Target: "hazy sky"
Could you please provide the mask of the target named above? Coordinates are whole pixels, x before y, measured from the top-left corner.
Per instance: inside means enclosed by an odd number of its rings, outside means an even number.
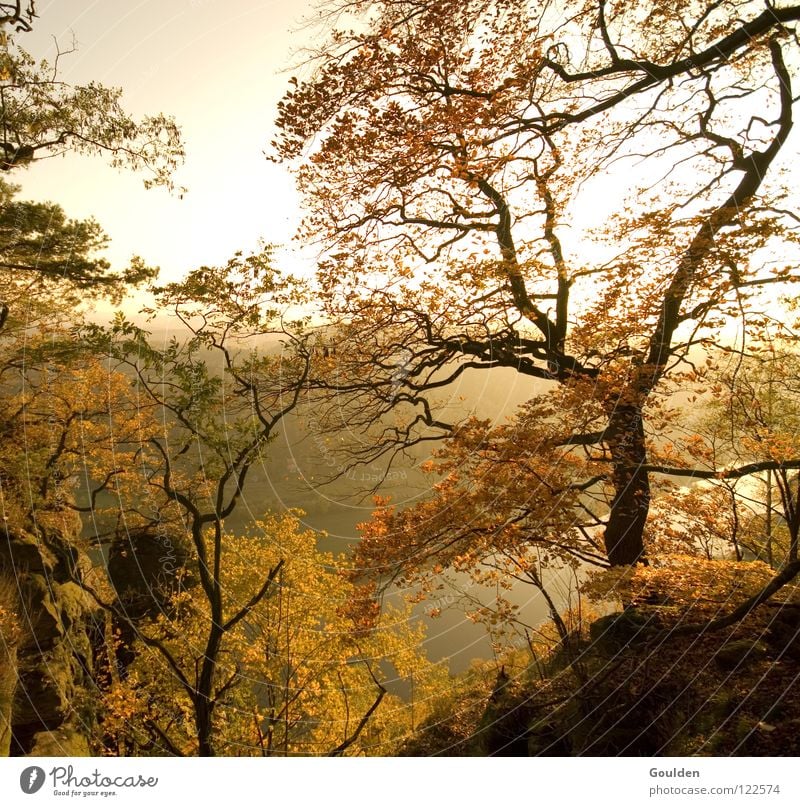
[[[262,153],[272,138],[275,107],[288,82],[288,67],[299,62],[298,51],[312,33],[300,26],[313,12],[313,0],[231,0],[222,3],[209,0],[144,0],[137,2],[66,0],[37,2],[38,19],[33,33],[20,35],[19,43],[36,57],[51,58],[55,51],[54,36],[63,50],[76,38],[77,52],[62,59],[62,77],[75,85],[93,80],[124,88],[123,106],[134,115],[162,112],[173,115],[183,128],[188,160],[175,179],[190,190],[183,201],[161,189],[143,190],[143,176],[110,168],[101,158],[61,157],[41,161],[12,178],[23,187],[23,197],[60,202],[71,217],[96,217],[113,240],[107,255],[116,265],[139,253],[149,264],[161,266],[163,278],[176,278],[197,265],[223,263],[236,249],[256,249],[259,238],[289,246],[300,214],[292,180],[285,170],[268,162]]]

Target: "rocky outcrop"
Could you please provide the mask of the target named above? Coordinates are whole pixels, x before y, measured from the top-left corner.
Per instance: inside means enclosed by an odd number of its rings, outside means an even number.
[[[170,609],[172,598],[180,588],[193,584],[191,564],[185,538],[163,526],[157,525],[121,532],[110,546],[107,567],[110,582],[116,595],[119,605],[130,619],[137,621],[147,617],[154,617]]]
[[[527,741],[527,723],[530,719],[530,714],[524,703],[518,703],[509,689],[510,679],[502,666],[495,679],[493,688],[476,733],[476,754],[482,756],[524,756],[528,754]]]
[[[44,757],[51,756],[68,756],[87,757],[92,755],[89,742],[86,733],[85,726],[80,725],[76,727],[69,724],[65,724],[54,730],[44,731],[35,734],[32,747],[28,755]]]
[[[724,755],[764,756],[797,755],[800,747],[800,603],[794,590],[791,600],[769,602],[726,629],[681,631],[671,629],[686,624],[686,614],[669,605],[650,605],[605,615],[592,622],[583,641],[567,649],[555,647],[552,658],[522,666],[519,654],[509,656],[514,665],[492,672],[471,670],[466,694],[481,706],[461,707],[462,699],[444,700],[403,746],[400,755],[657,756]]]
[[[6,575],[0,575],[0,758],[9,755],[11,745],[12,729],[11,725],[13,700],[18,678],[18,648],[22,634],[19,616],[19,606],[15,579]]]
[[[66,511],[47,513],[46,523],[38,523],[28,529],[6,526],[0,529],[0,572],[16,581],[19,601],[19,617],[24,635],[17,649],[11,711],[11,754],[58,755],[84,755],[88,753],[88,737],[92,725],[93,643],[101,617],[96,604],[78,582],[89,579],[94,572],[88,557],[76,548],[82,525],[76,514]]]

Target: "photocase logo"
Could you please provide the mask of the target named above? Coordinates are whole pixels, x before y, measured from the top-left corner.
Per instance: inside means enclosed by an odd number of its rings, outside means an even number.
[[[159,784],[159,778],[152,776],[146,777],[141,774],[123,774],[112,777],[104,774],[96,768],[86,775],[76,771],[71,764],[67,766],[55,766],[47,774],[40,766],[29,766],[20,773],[20,787],[25,794],[33,794],[41,790],[47,776],[51,776],[51,782],[55,795],[76,795],[101,794],[105,796],[113,794],[118,790],[141,788],[154,788]]]
[[[20,786],[23,792],[27,794],[33,794],[39,791],[45,780],[45,772],[41,767],[35,766],[31,766],[24,769],[20,776]]]

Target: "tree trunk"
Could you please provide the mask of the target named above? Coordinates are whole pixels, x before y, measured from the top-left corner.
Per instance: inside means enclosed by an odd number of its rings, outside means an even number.
[[[647,459],[641,409],[638,405],[622,405],[616,407],[610,416],[607,432],[613,467],[614,496],[604,538],[606,552],[611,566],[630,565],[643,561],[644,556],[643,536],[650,503],[650,489],[648,472],[643,469]]]
[[[795,481],[794,490],[792,490],[792,484],[787,473],[786,489],[787,487],[787,498],[789,505],[787,513],[787,522],[790,538],[787,563],[792,563],[797,562],[799,552],[800,520],[800,474],[798,474]]]
[[[212,716],[212,703],[205,697],[198,695],[195,707],[197,733],[198,739],[198,754],[201,758],[215,756],[211,742]]]
[[[222,619],[215,619],[212,624],[200,673],[195,700],[195,712],[198,742],[198,755],[202,757],[209,757],[215,755],[212,744],[212,718],[215,702],[213,695],[214,680],[223,631],[219,623]]]

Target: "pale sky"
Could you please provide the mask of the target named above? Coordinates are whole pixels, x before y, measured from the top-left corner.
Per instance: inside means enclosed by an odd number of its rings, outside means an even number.
[[[93,81],[123,88],[123,106],[136,117],[161,112],[174,116],[183,129],[188,159],[175,180],[189,190],[183,201],[162,189],[143,190],[143,175],[111,169],[100,157],[65,156],[41,161],[11,178],[23,187],[22,198],[58,201],[72,218],[96,217],[113,241],[105,255],[116,265],[124,265],[133,253],[162,268],[162,279],[176,279],[197,265],[224,263],[238,248],[246,252],[256,249],[260,239],[289,248],[300,214],[293,181],[286,170],[267,161],[263,153],[272,137],[275,109],[291,74],[285,71],[299,60],[298,50],[312,33],[300,26],[313,12],[313,0],[232,0],[223,3],[210,0],[144,0],[123,3],[118,0],[53,0],[37,3],[38,17],[32,33],[19,35],[19,43],[37,58],[53,58],[55,37],[63,49],[70,45],[74,33],[78,50],[61,61],[63,79],[76,85]],[[287,255],[281,262],[292,264],[299,258]]]

